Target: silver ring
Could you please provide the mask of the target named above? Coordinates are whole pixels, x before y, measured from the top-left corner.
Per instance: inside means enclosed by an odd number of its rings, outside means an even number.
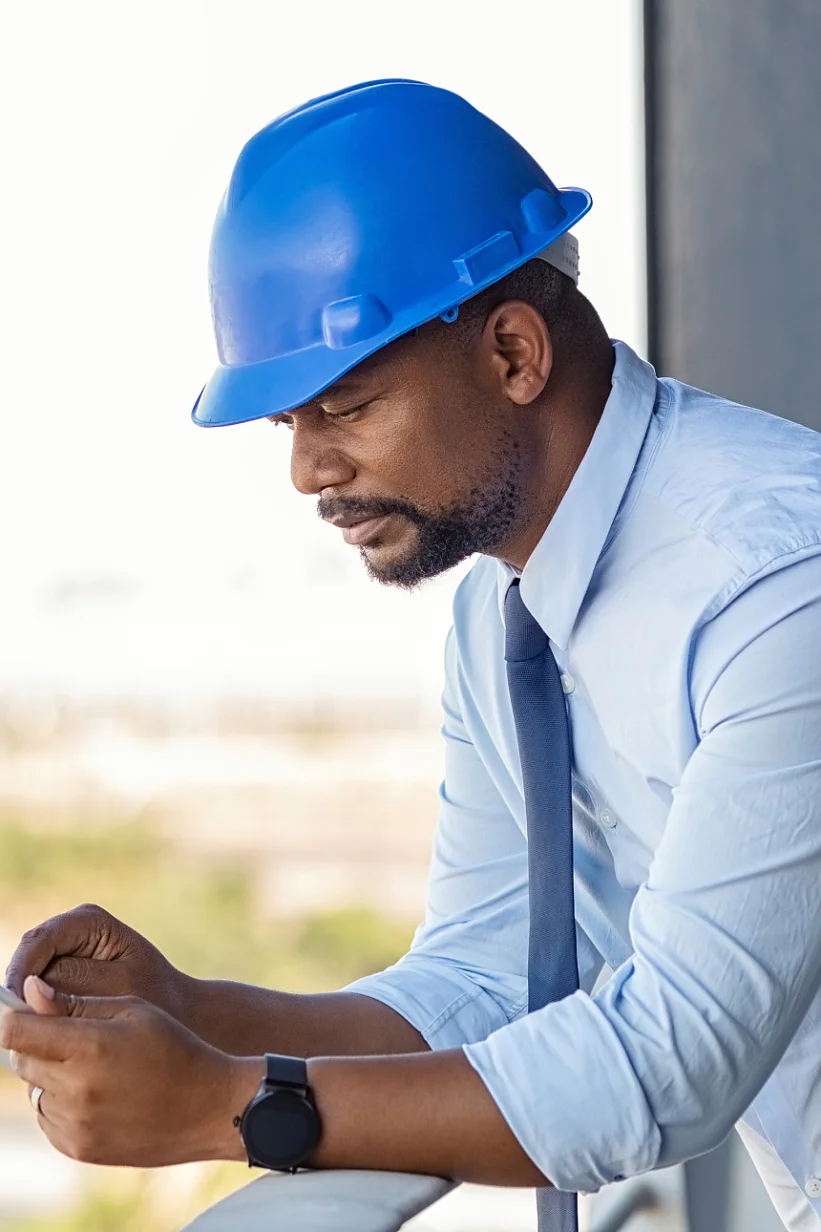
[[[32,1090],[30,1097],[31,1104],[36,1113],[39,1115],[41,1111],[40,1106],[40,1102],[44,1092],[43,1087],[35,1086]]]

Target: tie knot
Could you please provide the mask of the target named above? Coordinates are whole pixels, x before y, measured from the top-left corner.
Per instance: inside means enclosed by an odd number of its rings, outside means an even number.
[[[505,629],[506,633],[505,654],[506,661],[522,661],[534,658],[543,653],[548,647],[549,639],[539,624],[524,604],[520,592],[519,581],[515,580],[510,586],[505,597]]]

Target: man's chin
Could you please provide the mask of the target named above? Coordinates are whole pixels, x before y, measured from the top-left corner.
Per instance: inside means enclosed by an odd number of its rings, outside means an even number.
[[[369,578],[383,585],[409,590],[415,590],[425,582],[447,571],[460,562],[456,560],[425,560],[418,553],[411,551],[402,552],[392,547],[374,544],[359,548],[359,552]]]
[[[360,557],[370,579],[386,586],[393,586],[405,589],[414,589],[425,580],[425,575],[419,572],[418,564],[412,553],[402,553],[382,545],[372,545],[359,548]]]

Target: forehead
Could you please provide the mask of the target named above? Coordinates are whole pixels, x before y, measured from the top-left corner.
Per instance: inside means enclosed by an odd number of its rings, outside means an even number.
[[[368,396],[379,390],[398,392],[415,384],[421,377],[423,371],[428,371],[432,356],[427,353],[432,338],[421,329],[403,336],[366,358],[313,398],[289,412],[282,412],[289,414],[325,407],[333,403],[346,403],[359,396]]]

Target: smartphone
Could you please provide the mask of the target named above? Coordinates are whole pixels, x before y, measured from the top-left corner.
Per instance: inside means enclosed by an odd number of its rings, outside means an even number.
[[[0,1013],[3,1009],[22,1010],[29,1011],[27,1004],[5,987],[0,984]],[[11,1066],[8,1052],[0,1048],[0,1064],[11,1071]]]
[[[4,986],[0,984],[0,1009],[5,1008],[16,1010],[28,1010],[29,1008],[25,1002]]]

